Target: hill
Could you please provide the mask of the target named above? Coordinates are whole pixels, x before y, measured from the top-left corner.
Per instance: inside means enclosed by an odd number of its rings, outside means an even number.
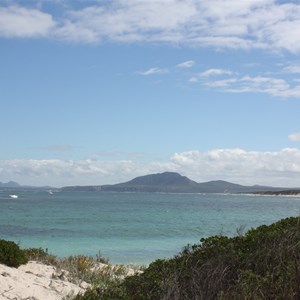
[[[92,186],[73,186],[61,188],[65,191],[102,191],[125,192],[152,192],[175,193],[258,193],[267,191],[274,192],[288,189],[261,186],[257,185],[251,186],[245,186],[220,180],[216,181],[211,181],[202,183],[198,183],[186,177],[174,172],[165,172],[163,173],[153,174],[137,177],[127,182],[112,185]]]
[[[25,190],[40,190],[57,189],[49,186],[37,186],[21,185],[18,183],[14,181],[10,181],[6,183],[0,182],[0,190],[9,191],[19,190],[17,191]]]
[[[193,181],[188,178],[177,173],[171,172],[167,172],[163,173],[141,176],[127,182],[114,185],[109,185],[101,186],[101,190],[108,191],[136,192],[169,192],[178,193],[195,192],[199,192],[199,186],[197,182]]]
[[[0,188],[17,188],[21,187],[18,183],[13,181],[8,181],[10,182],[4,183],[0,182]]]

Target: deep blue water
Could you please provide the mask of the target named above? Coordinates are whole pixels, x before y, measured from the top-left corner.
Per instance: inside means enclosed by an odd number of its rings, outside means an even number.
[[[284,217],[300,215],[300,197],[257,196],[241,195],[195,194],[157,194],[145,193],[61,192],[50,194],[46,192],[34,192],[13,192],[18,194],[18,199],[10,199],[7,192],[0,192],[0,238],[15,241],[22,247],[41,247],[58,256],[77,255],[77,254],[96,255],[100,251],[103,256],[107,257],[114,263],[148,263],[157,258],[171,257],[180,251],[185,245],[199,242],[200,238],[218,234],[235,235],[238,227],[243,226],[247,229],[263,224],[269,224]]]

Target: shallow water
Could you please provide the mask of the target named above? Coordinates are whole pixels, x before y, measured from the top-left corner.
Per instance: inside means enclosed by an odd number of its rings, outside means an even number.
[[[41,247],[58,256],[77,255],[77,254],[96,255],[100,251],[103,256],[107,257],[114,263],[148,263],[158,258],[171,257],[177,253],[187,244],[197,243],[200,238],[218,234],[235,235],[236,229],[242,226],[245,230],[263,224],[269,224],[284,217],[300,215],[300,197],[294,197],[235,195],[205,194],[166,194],[144,193],[68,192],[61,192],[50,194],[46,192],[15,192],[9,194],[18,194],[18,199],[10,199],[7,192],[0,192],[0,238],[16,241],[22,247]]]

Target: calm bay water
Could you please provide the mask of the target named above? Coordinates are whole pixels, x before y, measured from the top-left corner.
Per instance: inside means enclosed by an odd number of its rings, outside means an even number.
[[[34,192],[17,192],[18,199],[10,199],[7,192],[0,192],[0,239],[12,240],[19,243],[21,247],[42,247],[51,253],[62,257],[76,254],[95,255],[100,251],[103,256],[107,257],[114,263],[148,263],[158,258],[171,257],[180,251],[185,245],[199,242],[200,238],[218,234],[235,236],[237,227],[245,226],[245,230],[264,224],[269,224],[282,218],[300,215],[300,197],[257,196],[241,195],[195,194],[108,193],[78,192],[61,192],[50,194],[46,192]]]

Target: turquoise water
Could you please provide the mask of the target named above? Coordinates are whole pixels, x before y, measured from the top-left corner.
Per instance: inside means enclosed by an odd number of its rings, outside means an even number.
[[[7,192],[0,192],[0,238],[16,241],[22,247],[41,247],[56,255],[61,257],[80,254],[95,255],[100,251],[103,256],[107,257],[114,263],[148,263],[158,258],[171,257],[177,253],[187,244],[197,243],[200,238],[218,234],[235,235],[238,227],[243,226],[247,229],[263,224],[269,224],[284,217],[300,215],[300,198],[294,197],[203,194],[165,194],[131,193],[59,192],[52,195],[46,192],[30,192],[10,192],[10,194],[18,194],[18,199],[10,199]]]

